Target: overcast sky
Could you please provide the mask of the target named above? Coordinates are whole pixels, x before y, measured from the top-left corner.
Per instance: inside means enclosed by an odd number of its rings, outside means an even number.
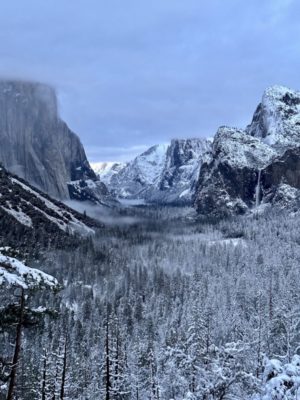
[[[62,116],[73,130],[80,136],[90,161],[117,160],[127,160],[151,145],[175,138],[212,136],[220,125],[230,125],[244,127],[250,120],[265,87],[276,83],[299,89],[300,63],[300,2],[287,0],[71,0],[1,0],[0,5],[0,75],[7,77],[23,78],[48,82],[57,88]]]

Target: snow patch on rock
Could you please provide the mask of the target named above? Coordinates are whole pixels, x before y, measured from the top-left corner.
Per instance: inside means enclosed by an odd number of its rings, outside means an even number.
[[[24,289],[45,288],[58,289],[59,285],[57,280],[53,277],[37,269],[31,268],[27,266],[22,262],[15,258],[9,257],[0,253],[0,286],[10,287],[15,286],[20,287]]]

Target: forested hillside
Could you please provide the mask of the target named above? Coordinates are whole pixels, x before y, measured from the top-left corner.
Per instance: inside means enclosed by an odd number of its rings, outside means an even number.
[[[256,213],[212,225],[197,221],[189,209],[163,208],[159,209],[140,208],[130,211],[136,216],[132,224],[105,228],[73,251],[49,251],[45,262],[39,267],[56,277],[63,287],[56,295],[46,291],[30,297],[30,307],[45,304],[57,313],[45,317],[39,324],[24,329],[24,340],[17,382],[17,398],[25,400],[42,399],[201,399],[206,400],[219,399],[296,399],[300,376],[299,358],[295,357],[299,347],[300,299],[299,263],[300,259],[300,215],[273,211],[260,215]],[[9,360],[11,352],[10,342],[14,336],[14,326],[1,331],[1,361]],[[7,294],[2,294],[2,305],[8,300]],[[5,381],[2,385],[4,394],[6,386]]]

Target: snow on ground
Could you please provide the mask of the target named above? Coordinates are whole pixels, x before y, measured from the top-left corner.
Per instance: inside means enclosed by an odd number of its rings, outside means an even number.
[[[31,268],[27,266],[22,262],[14,258],[4,255],[0,252],[0,287],[3,286],[10,287],[15,286],[20,287],[24,289],[45,288],[57,289],[59,286],[58,281],[54,277],[43,272],[37,269]]]
[[[77,232],[84,235],[90,235],[95,233],[95,231],[76,218],[73,214],[66,210],[61,208],[51,201],[39,193],[22,182],[15,178],[11,178],[12,182],[20,186],[27,191],[31,193],[38,198],[44,203],[47,208],[55,212],[61,218],[65,219],[66,214],[70,217],[70,221],[67,223],[60,219],[50,215],[36,206],[29,204],[33,207],[40,213],[41,213],[50,221],[54,223],[61,229],[64,231],[70,229],[71,233]],[[31,227],[32,223],[31,218],[21,211],[18,212],[12,209],[5,209],[23,224]]]
[[[32,222],[31,218],[27,215],[21,210],[17,210],[10,208],[2,206],[1,207],[2,209],[11,215],[22,224],[28,227],[32,227]]]

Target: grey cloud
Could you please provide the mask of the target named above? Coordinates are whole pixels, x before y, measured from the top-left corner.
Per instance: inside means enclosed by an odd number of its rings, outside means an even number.
[[[57,87],[62,116],[80,136],[92,161],[124,159],[133,156],[142,148],[160,142],[165,142],[174,137],[211,136],[220,124],[243,126],[248,123],[265,87],[275,83],[300,88],[298,76],[299,65],[298,42],[300,30],[297,16],[300,10],[299,1],[281,0],[245,2],[241,0],[185,0],[154,0],[147,2],[136,0],[79,0],[25,1],[12,0],[0,6],[0,47],[1,55],[0,74],[49,82]]]

